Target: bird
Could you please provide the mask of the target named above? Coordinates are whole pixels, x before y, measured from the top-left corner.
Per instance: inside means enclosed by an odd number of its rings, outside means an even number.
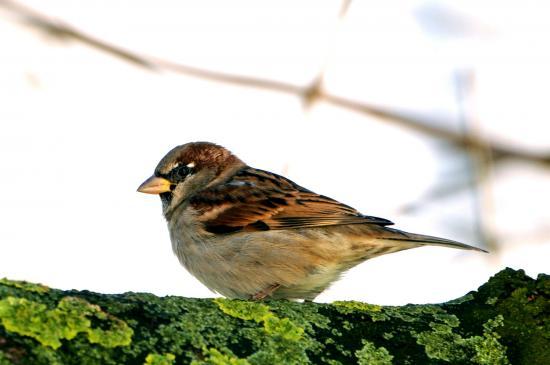
[[[159,195],[162,203],[162,212],[167,222],[172,248],[179,261],[191,274],[212,291],[228,298],[249,300],[282,299],[311,301],[341,277],[344,272],[368,259],[395,252],[428,245],[480,251],[485,250],[452,240],[407,232],[389,227],[393,222],[383,218],[365,215],[347,205],[307,189],[280,175],[249,166],[226,148],[210,142],[191,142],[173,148],[160,160],[152,176],[139,185],[138,192]]]

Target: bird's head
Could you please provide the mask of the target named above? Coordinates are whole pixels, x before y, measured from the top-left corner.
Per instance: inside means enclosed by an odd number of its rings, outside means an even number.
[[[175,147],[164,156],[156,167],[153,175],[141,184],[137,190],[139,192],[159,195],[162,201],[165,218],[170,219],[174,209],[198,192],[206,188],[212,187],[229,179],[232,175],[246,165],[228,150],[218,145],[207,142],[194,142]]]

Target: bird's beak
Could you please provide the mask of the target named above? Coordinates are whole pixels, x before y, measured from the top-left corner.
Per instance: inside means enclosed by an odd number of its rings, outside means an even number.
[[[138,187],[137,191],[142,193],[153,194],[159,194],[170,191],[171,182],[166,179],[159,177],[151,176]]]

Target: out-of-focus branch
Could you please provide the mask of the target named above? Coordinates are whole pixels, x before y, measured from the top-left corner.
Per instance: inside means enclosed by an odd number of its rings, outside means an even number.
[[[400,207],[399,213],[404,214],[410,214],[416,212],[424,207],[429,203],[449,197],[450,195],[457,194],[471,187],[472,183],[470,179],[465,178],[461,179],[454,179],[451,181],[445,183],[439,184],[431,189],[419,198]]]
[[[322,89],[321,78],[317,77],[310,85],[303,86],[272,80],[231,74],[203,69],[137,53],[109,43],[94,37],[66,23],[50,17],[26,6],[10,0],[0,0],[0,6],[16,16],[26,24],[31,27],[63,39],[67,39],[80,42],[138,66],[154,71],[170,71],[204,79],[248,87],[253,87],[296,95],[307,105],[319,101],[324,101],[352,111],[376,117],[386,122],[398,125],[448,142],[463,148],[487,148],[497,158],[512,157],[546,164],[550,164],[550,153],[540,154],[522,150],[489,141],[477,136],[461,134],[418,118],[331,94]],[[345,13],[349,6],[350,1],[344,1],[341,10],[341,16]]]
[[[444,140],[462,148],[484,148],[489,149],[495,159],[514,158],[528,160],[545,164],[550,164],[550,152],[539,154],[528,151],[518,149],[484,139],[480,137],[469,134],[460,134],[446,128],[442,128],[428,123],[422,119],[381,108],[361,102],[357,102],[346,98],[324,93],[320,97],[325,101],[353,111],[374,116],[387,122],[401,126],[429,136]]]
[[[343,0],[340,9],[339,16],[341,19],[345,17],[350,7],[352,0]]]
[[[49,35],[62,39],[73,40],[78,41],[122,59],[126,61],[152,70],[156,69],[156,65],[145,58],[139,55],[90,36],[65,23],[50,17],[24,5],[8,0],[0,0],[0,6],[17,16],[26,25],[44,32]]]
[[[487,248],[492,252],[497,251],[498,247],[494,226],[494,209],[491,174],[493,161],[491,151],[486,145],[474,148],[471,147],[466,150],[469,158],[470,170],[470,191],[473,197],[475,222],[477,233]],[[459,106],[461,122],[464,134],[470,134],[479,135],[481,127],[478,120],[475,105],[475,74],[471,70],[456,72],[455,80],[457,96],[457,101]]]
[[[331,57],[332,53],[331,51],[338,36],[338,32],[341,28],[344,20],[349,10],[352,0],[342,0],[338,16],[336,30],[332,34],[327,43],[327,47],[325,51],[325,55],[321,66],[316,77],[312,80],[307,88],[302,91],[301,98],[304,109],[307,110],[318,100],[324,96],[323,89],[323,84],[325,73]]]

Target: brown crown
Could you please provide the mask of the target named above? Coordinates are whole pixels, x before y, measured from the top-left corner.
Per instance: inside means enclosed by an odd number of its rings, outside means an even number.
[[[227,167],[236,163],[243,163],[228,150],[221,146],[208,142],[193,142],[178,146],[173,149],[164,156],[157,166],[156,171],[160,173],[167,173],[174,165],[188,165],[194,163],[194,170],[200,170],[204,168],[215,168],[219,171],[223,171]]]

